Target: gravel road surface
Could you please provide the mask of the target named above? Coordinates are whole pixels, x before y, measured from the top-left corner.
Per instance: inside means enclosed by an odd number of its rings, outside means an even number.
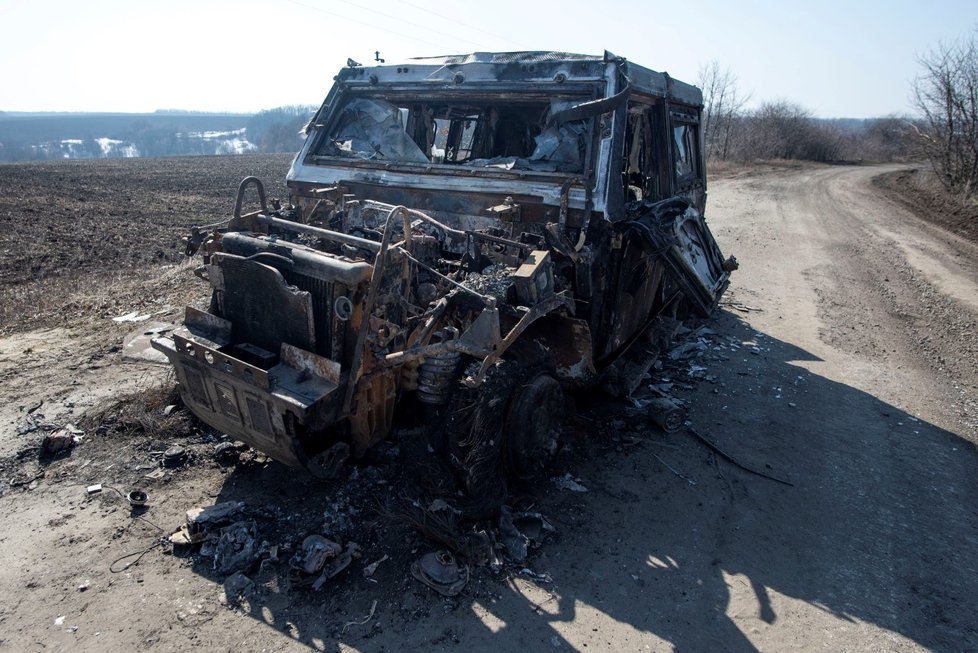
[[[107,491],[95,499],[84,496],[84,483],[124,481],[139,446],[108,455],[105,442],[82,445],[31,483],[24,482],[31,460],[6,457],[0,506],[7,519],[0,537],[0,650],[161,651],[200,646],[213,650],[760,651],[978,651],[978,450],[978,247],[921,221],[874,189],[870,179],[891,167],[797,167],[741,174],[711,183],[707,215],[722,249],[742,262],[716,319],[707,323],[698,354],[663,371],[688,407],[694,429],[745,466],[784,483],[744,471],[686,432],[664,436],[628,405],[590,405],[570,426],[579,434],[595,433],[558,464],[589,491],[576,492],[547,483],[532,506],[551,518],[559,534],[527,563],[527,571],[498,577],[481,570],[458,598],[444,599],[416,582],[396,554],[368,580],[357,566],[322,592],[288,590],[284,566],[254,573],[259,590],[244,609],[222,606],[220,581],[199,565],[153,550],[120,574],[107,569],[111,560],[152,545],[159,532],[137,520]],[[188,508],[221,500],[286,497],[294,477],[273,464],[244,471],[200,465],[148,489],[154,501],[146,517],[169,533]],[[420,555],[430,546],[392,530],[365,552],[364,564],[402,546],[404,555]],[[16,365],[11,349],[32,341],[29,332],[0,340],[8,366]],[[293,499],[321,517],[311,485],[302,485]],[[121,377],[105,370],[114,359],[108,352],[89,379]],[[20,398],[31,378],[10,373]],[[33,356],[64,356],[47,341]],[[41,396],[59,382],[47,370]],[[84,353],[72,348],[76,366],[86,366]]]

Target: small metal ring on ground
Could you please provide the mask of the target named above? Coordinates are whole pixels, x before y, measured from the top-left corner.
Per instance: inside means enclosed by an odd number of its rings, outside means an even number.
[[[137,489],[128,493],[127,500],[132,507],[141,507],[145,506],[148,500],[148,496],[146,492]]]

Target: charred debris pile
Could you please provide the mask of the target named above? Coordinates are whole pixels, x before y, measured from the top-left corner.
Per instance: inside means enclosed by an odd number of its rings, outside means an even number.
[[[672,328],[677,337],[627,398],[583,405],[579,416],[564,425],[564,450],[555,465],[530,482],[521,484],[492,514],[473,518],[471,498],[462,493],[435,453],[409,450],[418,429],[396,428],[391,437],[355,464],[344,465],[332,479],[296,479],[263,453],[199,423],[189,434],[146,433],[147,442],[138,441],[106,485],[87,486],[92,501],[128,501],[134,517],[147,516],[156,524],[155,503],[171,486],[194,481],[208,468],[223,468],[225,485],[233,481],[238,499],[219,498],[215,504],[191,507],[180,524],[159,524],[170,529],[159,540],[165,551],[188,559],[201,574],[224,582],[222,602],[233,608],[260,601],[266,582],[286,583],[290,591],[309,592],[350,587],[353,578],[384,582],[407,575],[447,598],[461,593],[471,579],[519,575],[545,584],[553,581],[535,562],[534,551],[561,536],[559,508],[566,501],[585,496],[602,478],[578,478],[580,462],[596,453],[617,456],[683,427],[687,402],[681,398],[699,383],[718,384],[714,370],[742,350],[760,352],[764,344],[720,336],[708,326],[690,327],[677,321]],[[118,415],[105,413],[100,424],[90,423],[94,442],[119,430]],[[188,412],[178,405],[153,405],[151,413],[187,420]],[[662,460],[663,467],[691,484],[696,483]],[[135,561],[125,559],[114,562],[118,570]],[[82,437],[80,447],[94,443]]]

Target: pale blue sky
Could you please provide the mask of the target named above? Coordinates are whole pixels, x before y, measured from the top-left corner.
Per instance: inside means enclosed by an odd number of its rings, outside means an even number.
[[[389,63],[414,56],[490,50],[546,49],[599,54],[603,49],[694,83],[700,66],[713,58],[730,67],[740,80],[739,87],[756,101],[785,98],[796,102],[823,117],[868,117],[909,111],[908,88],[918,69],[915,57],[940,41],[965,36],[978,25],[978,1],[951,0],[905,2],[813,0],[804,4],[766,0],[739,2],[643,2],[639,1],[534,3],[509,0],[487,2],[362,0],[0,0],[0,110],[89,111],[151,111],[162,108],[249,112],[286,104],[318,104],[347,56],[367,64],[377,49]]]

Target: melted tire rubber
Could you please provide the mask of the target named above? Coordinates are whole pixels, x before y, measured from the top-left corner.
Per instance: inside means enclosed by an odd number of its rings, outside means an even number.
[[[477,388],[457,387],[450,403],[445,428],[445,441],[448,457],[468,498],[464,511],[467,518],[476,520],[492,518],[505,503],[510,483],[538,478],[557,452],[559,441],[559,426],[567,406],[560,383],[554,378],[552,361],[548,353],[536,343],[514,346],[500,362],[490,370],[484,383]]]

